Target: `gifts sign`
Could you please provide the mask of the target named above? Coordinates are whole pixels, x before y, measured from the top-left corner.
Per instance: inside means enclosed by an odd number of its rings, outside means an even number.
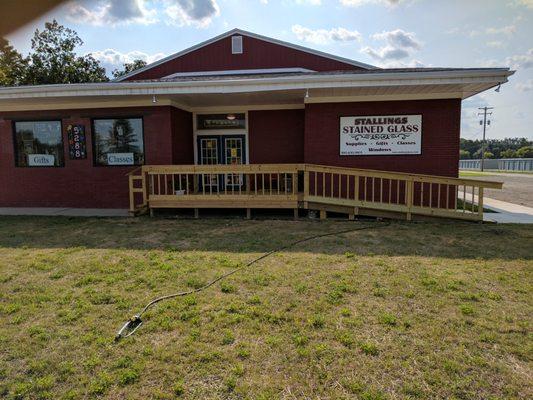
[[[86,148],[86,141],[85,130],[84,125],[68,125],[67,129],[69,145],[69,152],[71,160],[81,159],[85,159],[87,157]]]

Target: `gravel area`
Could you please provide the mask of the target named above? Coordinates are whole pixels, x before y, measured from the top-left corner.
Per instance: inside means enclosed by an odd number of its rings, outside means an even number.
[[[502,190],[492,189],[486,189],[484,193],[486,197],[517,204],[529,207],[533,207],[533,174],[491,173],[487,173],[487,175],[479,176],[460,176],[462,177],[472,179],[499,181],[504,183]]]

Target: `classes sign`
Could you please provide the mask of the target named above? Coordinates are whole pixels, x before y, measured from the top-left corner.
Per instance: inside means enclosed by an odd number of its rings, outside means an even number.
[[[421,154],[422,115],[390,115],[388,116],[362,116],[340,117],[340,155],[372,155]]]
[[[134,153],[107,153],[107,164],[110,165],[134,165]]]
[[[68,125],[67,128],[68,137],[69,145],[69,154],[71,160],[81,159],[85,159],[87,157],[86,148],[86,141],[84,125]]]

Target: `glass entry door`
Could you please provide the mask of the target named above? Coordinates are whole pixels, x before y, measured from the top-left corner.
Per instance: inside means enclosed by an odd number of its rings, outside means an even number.
[[[200,164],[205,165],[215,165],[219,164],[219,155],[220,147],[219,140],[216,138],[208,137],[204,138],[202,136],[199,140],[199,151],[200,153],[199,158]],[[219,176],[216,174],[208,174],[202,176],[202,180],[201,185],[207,190],[214,191],[212,190],[218,191],[219,185]]]
[[[198,159],[198,164],[203,165],[217,165],[221,164],[230,165],[240,165],[246,163],[246,148],[244,135],[222,135],[206,136],[202,135],[197,137]],[[209,175],[204,175],[202,184],[207,189],[212,191],[217,190],[234,190],[243,189],[243,174],[211,174]]]

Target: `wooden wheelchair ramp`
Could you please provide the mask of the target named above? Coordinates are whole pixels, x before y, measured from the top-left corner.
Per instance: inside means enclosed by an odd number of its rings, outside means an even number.
[[[497,182],[360,169],[307,164],[251,164],[247,165],[145,165],[129,173],[130,211],[132,215],[164,208],[191,208],[197,211],[203,208],[245,208],[249,217],[251,209],[294,209],[297,216],[298,209],[317,210],[321,218],[325,218],[327,212],[345,213],[351,218],[357,215],[401,217],[410,220],[415,216],[426,216],[483,221],[483,188],[502,189],[502,183]]]

